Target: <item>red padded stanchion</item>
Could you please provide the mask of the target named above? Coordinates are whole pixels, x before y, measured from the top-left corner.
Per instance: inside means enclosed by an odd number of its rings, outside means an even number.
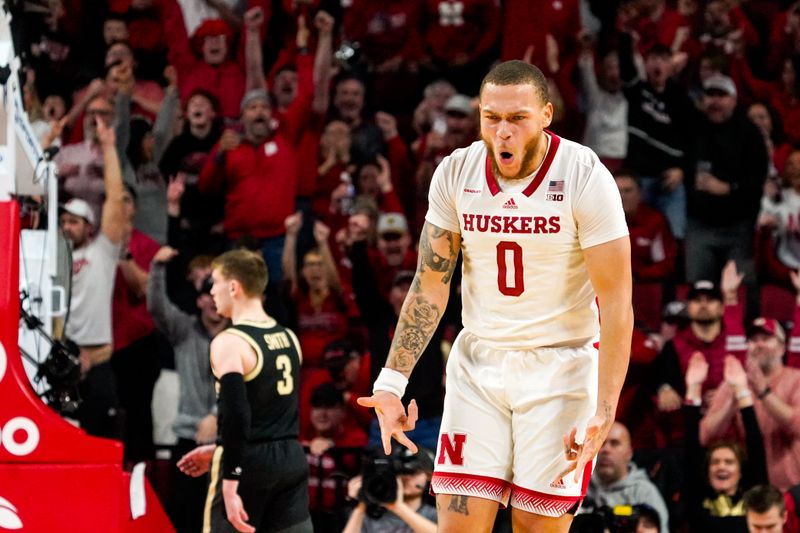
[[[116,441],[92,437],[67,422],[39,400],[30,385],[18,349],[19,305],[19,213],[16,202],[0,202],[0,532],[19,530],[33,533],[46,532],[79,533],[102,532],[106,533],[144,531],[168,533],[174,531],[152,490],[146,486],[146,515],[132,521],[130,510],[129,475],[122,470],[122,444]]]

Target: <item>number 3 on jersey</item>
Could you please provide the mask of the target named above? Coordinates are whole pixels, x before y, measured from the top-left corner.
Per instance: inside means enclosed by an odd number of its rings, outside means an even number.
[[[279,395],[286,395],[291,394],[294,388],[294,384],[292,374],[292,365],[291,360],[287,355],[283,354],[277,356],[275,360],[277,370],[282,371],[282,379],[277,380],[277,391]]]
[[[497,279],[499,291],[504,295],[518,297],[524,292],[524,283],[522,253],[522,248],[518,243],[511,241],[500,241],[497,245],[497,255],[498,275]],[[509,267],[513,269],[511,276],[508,275]],[[511,255],[511,265],[509,265],[508,256]],[[514,281],[509,284],[509,277]]]

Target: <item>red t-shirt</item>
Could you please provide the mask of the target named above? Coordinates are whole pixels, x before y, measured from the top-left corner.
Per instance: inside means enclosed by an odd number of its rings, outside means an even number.
[[[303,368],[321,367],[323,350],[329,343],[347,337],[349,318],[353,314],[355,308],[345,295],[338,295],[332,292],[328,296],[323,302],[320,310],[315,310],[311,303],[309,293],[303,290],[298,290],[294,296],[297,313],[297,326],[296,331],[303,353]]]
[[[125,348],[137,340],[144,337],[152,332],[155,326],[147,309],[145,295],[139,296],[133,293],[129,288],[122,273],[121,267],[117,266],[112,305],[112,319],[113,343],[115,351]],[[128,249],[133,257],[133,261],[144,271],[149,272],[150,265],[153,258],[160,246],[157,242],[134,228],[128,245]]]

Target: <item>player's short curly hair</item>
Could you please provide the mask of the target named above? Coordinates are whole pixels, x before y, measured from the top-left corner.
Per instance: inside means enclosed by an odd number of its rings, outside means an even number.
[[[261,254],[244,249],[236,249],[224,253],[214,259],[212,263],[212,268],[219,269],[220,274],[227,279],[239,281],[245,294],[251,297],[260,296],[265,290],[268,279],[267,267]]]
[[[499,64],[490,70],[481,83],[480,94],[482,94],[485,85],[490,84],[503,86],[510,85],[521,85],[528,84],[533,86],[537,94],[541,99],[543,103],[550,102],[549,89],[546,77],[539,68],[523,61],[517,60],[511,60]]]

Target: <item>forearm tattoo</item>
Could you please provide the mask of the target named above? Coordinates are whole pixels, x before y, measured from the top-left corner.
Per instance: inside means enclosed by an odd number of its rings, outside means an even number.
[[[423,229],[420,241],[418,270],[400,314],[397,328],[387,362],[388,367],[404,373],[410,373],[433,335],[444,310],[440,304],[432,301],[422,293],[420,276],[430,272],[442,273],[441,283],[447,285],[451,279],[457,262],[458,250],[457,237],[450,232],[426,223]]]

